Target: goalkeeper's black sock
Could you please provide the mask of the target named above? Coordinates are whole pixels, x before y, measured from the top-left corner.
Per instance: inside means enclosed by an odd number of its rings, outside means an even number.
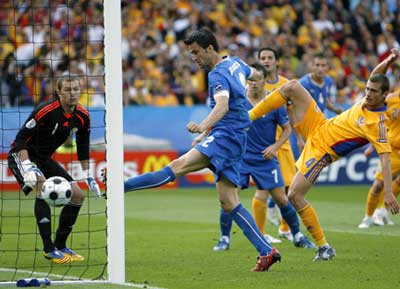
[[[43,242],[44,250],[47,253],[53,250],[54,246],[51,239],[51,213],[49,205],[44,200],[36,197],[34,211],[41,238]]]
[[[75,223],[79,213],[81,206],[81,204],[77,205],[76,204],[68,203],[69,204],[65,205],[61,212],[59,221],[59,225],[56,234],[56,238],[54,243],[55,245],[58,249],[62,249],[66,248],[66,241]]]

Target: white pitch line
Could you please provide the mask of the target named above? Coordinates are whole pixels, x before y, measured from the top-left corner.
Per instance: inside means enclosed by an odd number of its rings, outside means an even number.
[[[80,279],[79,277],[49,273],[18,269],[8,268],[0,268],[0,272],[14,272],[18,273],[29,274],[32,276],[51,277],[63,279],[70,279],[63,281],[51,281],[51,285],[59,285],[71,283],[74,284],[88,284],[93,283],[100,284],[98,283],[107,284],[112,284],[105,280],[100,280]],[[168,289],[161,287],[153,287],[146,284],[139,284],[126,282],[128,283],[116,284],[114,285],[120,285],[130,287],[146,289]],[[0,287],[3,286],[15,285],[17,282],[0,282]]]
[[[329,232],[348,233],[352,234],[365,235],[383,236],[396,237],[400,237],[400,233],[396,232],[394,233],[390,231],[383,231],[381,232],[373,231],[366,229],[334,229],[336,228],[326,229],[325,228],[322,230]]]

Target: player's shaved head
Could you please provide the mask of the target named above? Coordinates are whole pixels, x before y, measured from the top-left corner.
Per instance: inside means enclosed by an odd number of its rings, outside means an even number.
[[[262,72],[264,78],[266,78],[268,74],[267,70],[265,68],[261,63],[256,62],[249,65],[258,71],[261,72]]]
[[[388,91],[390,87],[390,83],[388,78],[386,75],[382,74],[375,74],[369,78],[369,81],[375,83],[380,83],[381,85],[381,91],[384,93]]]
[[[215,36],[210,29],[206,27],[202,27],[201,29],[194,31],[188,35],[184,41],[185,45],[191,45],[194,43],[196,43],[201,47],[205,49],[211,45],[216,52],[219,52],[219,48],[218,43]]]

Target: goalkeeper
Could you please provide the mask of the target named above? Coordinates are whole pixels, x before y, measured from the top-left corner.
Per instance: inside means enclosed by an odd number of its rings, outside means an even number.
[[[66,241],[75,223],[84,199],[84,193],[68,172],[51,157],[58,147],[62,145],[72,133],[76,131],[77,154],[80,161],[82,170],[91,191],[96,195],[100,196],[100,189],[94,178],[89,175],[89,151],[90,119],[89,112],[77,102],[81,93],[79,77],[69,76],[62,76],[58,79],[56,89],[57,97],[49,101],[38,105],[29,116],[15,138],[8,156],[8,165],[26,195],[32,190],[36,191],[34,210],[36,220],[43,243],[44,251],[44,257],[57,264],[68,263],[72,261],[83,261],[84,257],[78,254],[71,249],[66,247]],[[64,206],[60,214],[59,223],[54,242],[51,237],[51,213],[50,208],[39,192],[45,179],[53,176],[62,176],[71,183],[72,191],[72,197],[70,202]]]

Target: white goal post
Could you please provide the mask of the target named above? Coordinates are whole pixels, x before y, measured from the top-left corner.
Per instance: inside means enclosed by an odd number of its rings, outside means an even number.
[[[107,150],[106,154],[107,164],[107,185],[108,189],[107,198],[107,236],[108,268],[108,282],[121,284],[125,283],[125,244],[124,197],[123,174],[123,143],[122,78],[121,45],[121,0],[104,0],[104,20],[105,36],[104,40],[105,54],[105,81],[106,103],[106,143]]]

